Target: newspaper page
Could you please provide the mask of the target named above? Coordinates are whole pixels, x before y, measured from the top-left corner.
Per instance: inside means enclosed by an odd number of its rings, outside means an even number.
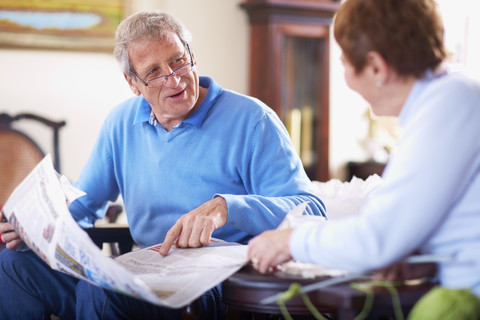
[[[114,260],[104,255],[72,218],[68,208],[69,203],[84,193],[74,188],[64,176],[59,176],[54,169],[51,156],[47,155],[12,193],[2,209],[2,213],[14,227],[26,245],[54,269],[102,287],[145,300],[157,305],[173,308],[180,308],[187,305],[202,294],[229,277],[247,263],[247,246],[212,239],[212,245],[200,248],[172,248],[165,258],[158,253],[159,245],[154,246],[129,253]]]
[[[238,270],[247,262],[246,255],[246,246],[227,242],[217,239],[212,239],[210,246],[198,248],[172,248],[170,253],[164,257],[159,254],[160,244],[143,249],[131,252],[118,257],[115,260],[136,275],[167,305],[177,307],[190,303],[204,292],[225,280]]]

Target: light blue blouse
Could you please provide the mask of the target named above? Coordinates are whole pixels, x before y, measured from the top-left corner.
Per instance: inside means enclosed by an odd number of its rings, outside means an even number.
[[[150,120],[151,109],[148,103],[142,96],[131,98],[114,109],[106,119],[92,153],[75,186],[87,193],[72,204],[70,209],[74,218],[84,227],[91,226],[97,218],[101,218],[109,201],[113,201],[121,194],[133,238],[142,247],[162,242],[166,233],[181,215],[190,211],[217,195],[225,197],[228,207],[228,218],[227,225],[215,231],[212,236],[225,240],[245,243],[253,236],[267,229],[276,227],[291,208],[304,201],[309,201],[308,214],[324,215],[324,204],[314,193],[313,187],[305,172],[283,125],[275,113],[259,100],[223,89],[210,78],[200,76],[200,85],[209,89],[206,96],[194,113],[169,132],[160,125],[153,125]]]
[[[439,277],[443,286],[455,288],[473,288],[474,293],[480,297],[480,88],[479,84],[459,74],[444,74],[436,77],[431,72],[416,82],[398,118],[404,130],[384,173],[384,185],[373,193],[362,208],[360,213],[348,219],[328,222],[320,225],[309,225],[296,230],[290,240],[290,247],[295,259],[321,264],[325,266],[359,272],[369,271],[386,266],[405,257],[417,249],[424,253],[452,256],[454,261],[440,264]]]

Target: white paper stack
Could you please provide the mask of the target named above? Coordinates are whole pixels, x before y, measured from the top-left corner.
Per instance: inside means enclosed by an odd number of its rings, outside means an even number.
[[[355,177],[354,177],[348,182],[343,182],[337,179],[333,179],[326,182],[313,181],[317,191],[317,195],[324,201],[327,211],[328,220],[333,220],[343,218],[351,215],[357,213],[370,194],[383,183],[383,179],[379,176],[375,174],[370,176],[365,180]]]

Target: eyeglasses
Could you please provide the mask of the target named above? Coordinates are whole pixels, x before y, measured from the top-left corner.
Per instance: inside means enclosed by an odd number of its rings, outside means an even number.
[[[179,78],[185,75],[190,72],[193,68],[194,64],[192,56],[191,51],[188,44],[186,44],[186,47],[188,51],[190,59],[189,63],[182,66],[173,71],[171,74],[158,77],[151,79],[152,80],[145,81],[138,76],[133,70],[129,71],[137,78],[147,87],[152,88],[159,87],[163,85],[168,81],[169,77],[173,76]]]

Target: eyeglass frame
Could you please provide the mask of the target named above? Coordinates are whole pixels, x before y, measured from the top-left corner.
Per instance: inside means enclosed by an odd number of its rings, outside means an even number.
[[[130,68],[130,73],[134,75],[136,78],[140,80],[145,87],[152,88],[157,88],[162,86],[168,81],[169,77],[176,76],[176,72],[179,70],[188,66],[190,66],[190,70],[178,78],[182,77],[192,71],[194,66],[194,63],[191,51],[189,46],[186,42],[185,45],[189,54],[190,60],[190,62],[178,68],[171,73],[170,74],[161,76],[145,81],[141,78],[131,69]],[[166,80],[161,84],[153,87],[149,86],[149,83],[160,78],[164,78]]]

